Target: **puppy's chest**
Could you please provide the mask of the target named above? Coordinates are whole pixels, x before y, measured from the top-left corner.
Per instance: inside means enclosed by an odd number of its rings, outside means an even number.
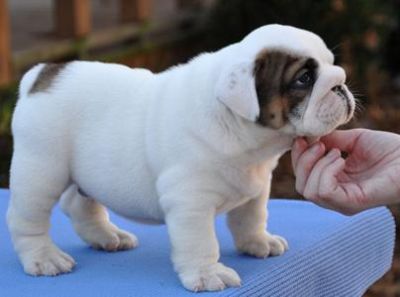
[[[271,170],[263,164],[259,166],[255,166],[244,168],[240,168],[238,169],[234,168],[226,171],[225,176],[227,181],[230,185],[233,195],[237,199],[244,199],[260,197],[263,193],[270,182],[271,176]]]
[[[225,184],[228,188],[224,196],[225,198],[222,202],[218,207],[217,212],[226,212],[231,210],[243,204],[252,199],[256,199],[261,196],[268,194],[267,190],[269,186],[270,182],[270,172],[264,169],[265,170],[256,169],[252,168],[251,170],[231,170],[225,173]]]

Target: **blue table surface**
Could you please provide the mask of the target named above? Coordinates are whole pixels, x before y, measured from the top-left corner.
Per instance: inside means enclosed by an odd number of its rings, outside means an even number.
[[[78,263],[73,272],[55,277],[33,277],[25,275],[13,249],[9,234],[4,220],[10,192],[0,189],[0,216],[4,218],[0,221],[0,296],[119,296],[193,296],[193,293],[186,291],[180,284],[169,258],[170,249],[168,236],[165,225],[155,226],[143,225],[129,221],[111,213],[111,220],[119,226],[137,235],[139,239],[139,247],[133,250],[113,253],[97,251],[84,244],[73,230],[68,218],[56,207],[52,216],[51,236],[57,245],[72,256]],[[368,211],[353,217],[347,217],[331,211],[322,209],[308,202],[281,200],[271,200],[268,206],[270,210],[269,231],[283,236],[289,241],[290,250],[282,256],[265,259],[259,259],[237,254],[223,216],[218,217],[216,223],[221,253],[221,262],[235,269],[241,276],[243,285],[239,290],[248,290],[253,287],[245,287],[264,273],[270,273],[271,277],[280,273],[280,266],[302,256],[307,258],[307,254],[322,241],[329,241],[333,234],[338,234],[356,222],[380,222],[380,215],[388,218],[388,223],[384,227],[390,234],[381,240],[387,241],[382,255],[390,261],[393,249],[394,229],[393,219],[384,207]],[[202,293],[202,295],[234,295],[239,289],[232,288],[222,292],[212,293]],[[384,266],[378,274],[380,276],[389,268]],[[293,282],[295,283],[299,276],[293,276]],[[319,271],[324,271],[322,265]],[[320,274],[321,278],[328,277]],[[335,253],[340,254],[340,249]]]

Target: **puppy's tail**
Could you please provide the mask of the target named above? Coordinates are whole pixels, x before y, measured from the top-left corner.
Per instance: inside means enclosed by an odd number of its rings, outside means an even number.
[[[21,80],[19,87],[19,97],[20,99],[27,96],[38,76],[40,72],[45,65],[46,64],[41,63],[33,67],[27,72],[24,75]]]

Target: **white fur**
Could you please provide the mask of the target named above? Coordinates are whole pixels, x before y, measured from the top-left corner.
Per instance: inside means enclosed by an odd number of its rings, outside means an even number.
[[[217,290],[241,284],[236,272],[218,263],[219,252],[213,224],[215,214],[228,211],[228,221],[238,249],[258,257],[281,254],[289,247],[283,238],[269,234],[266,230],[267,213],[265,207],[269,194],[271,175],[279,157],[289,149],[295,135],[323,135],[348,119],[339,102],[333,123],[324,124],[317,114],[325,105],[321,100],[335,84],[344,82],[344,73],[332,65],[333,56],[319,37],[309,32],[286,26],[270,25],[254,31],[241,42],[225,48],[217,52],[200,55],[188,63],[157,74],[141,69],[132,69],[120,65],[91,62],[73,62],[60,72],[48,90],[31,94],[28,92],[43,65],[36,66],[25,75],[21,83],[20,96],[13,118],[12,128],[15,141],[10,183],[12,197],[8,213],[8,222],[15,248],[27,273],[35,275],[53,275],[70,271],[74,264],[73,259],[58,249],[48,236],[50,210],[62,194],[62,207],[70,217],[79,235],[92,246],[109,250],[132,248],[137,245],[137,238],[111,224],[103,205],[128,218],[148,222],[166,222],[171,239],[173,264],[184,286],[190,290]],[[258,52],[265,48],[274,48],[315,58],[321,64],[321,72],[312,96],[300,107],[305,116],[299,123],[295,119],[279,130],[261,127],[253,122],[260,113],[251,69]]]

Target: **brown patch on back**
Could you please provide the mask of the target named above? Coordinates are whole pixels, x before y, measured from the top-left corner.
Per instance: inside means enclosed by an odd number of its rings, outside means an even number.
[[[254,72],[257,93],[260,109],[260,115],[257,122],[262,125],[277,129],[285,125],[288,120],[289,113],[293,111],[298,104],[302,102],[307,95],[312,90],[297,90],[290,88],[290,85],[296,77],[297,73],[305,66],[309,58],[297,56],[277,50],[265,50],[260,52],[255,61]]]
[[[52,85],[55,80],[62,70],[66,67],[67,63],[47,63],[41,70],[30,90],[29,92],[30,94],[47,91]]]

